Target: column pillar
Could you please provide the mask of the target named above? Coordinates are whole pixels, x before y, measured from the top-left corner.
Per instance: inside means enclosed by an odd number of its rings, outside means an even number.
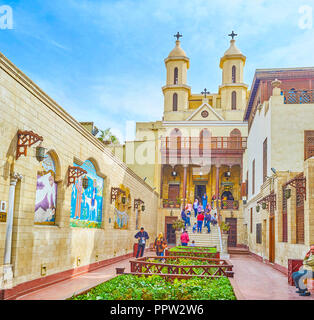
[[[165,165],[161,164],[161,168],[160,172],[161,170],[160,185],[160,199],[164,198],[163,197],[163,180],[164,166]]]
[[[220,223],[220,216],[219,199],[219,179],[220,165],[216,165],[216,202],[217,214],[219,225]]]
[[[186,196],[187,182],[187,171],[188,165],[183,165],[184,171],[183,186],[183,205],[185,209],[186,200]]]
[[[11,262],[12,244],[13,219],[14,212],[15,190],[17,182],[22,179],[22,175],[17,173],[13,173],[10,178],[9,200],[8,203],[8,211],[6,227],[6,236],[4,256],[3,275],[0,281],[0,287],[6,288],[11,287],[12,283],[13,275]]]

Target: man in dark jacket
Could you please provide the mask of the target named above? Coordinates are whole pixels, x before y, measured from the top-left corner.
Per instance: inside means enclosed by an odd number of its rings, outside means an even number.
[[[187,222],[187,216],[185,211],[183,207],[182,209],[181,213],[181,217],[185,224],[185,228],[186,228]]]
[[[136,232],[135,238],[138,239],[138,248],[136,256],[136,258],[141,257],[143,256],[146,243],[146,240],[149,239],[148,233],[146,231],[145,232],[143,227],[142,226],[140,230],[137,234]]]

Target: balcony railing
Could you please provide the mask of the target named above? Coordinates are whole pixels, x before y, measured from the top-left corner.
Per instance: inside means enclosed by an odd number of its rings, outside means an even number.
[[[181,206],[181,201],[174,200],[170,199],[163,199],[162,206],[164,208],[180,208]]]
[[[165,154],[174,152],[178,155],[200,155],[200,156],[208,154],[215,151],[244,151],[247,146],[247,137],[216,137],[206,138],[202,139],[197,137],[161,137],[161,152]]]
[[[300,90],[291,89],[289,90],[284,90],[283,89],[282,94],[284,97],[284,103],[287,104],[309,104],[314,103],[314,90],[306,90],[308,89]]]
[[[239,208],[239,201],[235,200],[222,200],[221,205],[221,209],[224,210],[238,210]]]

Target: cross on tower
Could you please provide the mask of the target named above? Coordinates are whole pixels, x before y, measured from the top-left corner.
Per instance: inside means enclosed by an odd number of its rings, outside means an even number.
[[[182,36],[178,31],[176,35],[173,36],[177,38],[178,41],[181,36],[182,38]]]
[[[234,32],[233,30],[231,34],[228,34],[228,36],[232,37],[232,40],[235,39],[233,38],[239,34],[234,33]]]
[[[205,87],[204,91],[201,92],[202,96],[203,94],[206,99],[206,94],[210,94],[209,90],[208,92],[206,88]]]

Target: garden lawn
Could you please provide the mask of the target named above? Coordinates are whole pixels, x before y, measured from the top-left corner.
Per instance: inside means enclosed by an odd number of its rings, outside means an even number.
[[[180,280],[176,279],[172,282],[166,280],[160,276],[154,275],[147,277],[140,277],[132,275],[120,275],[90,290],[88,293],[74,297],[72,297],[72,300],[236,300],[232,287],[228,278],[224,277],[216,279],[206,279],[192,278],[185,280]]]

